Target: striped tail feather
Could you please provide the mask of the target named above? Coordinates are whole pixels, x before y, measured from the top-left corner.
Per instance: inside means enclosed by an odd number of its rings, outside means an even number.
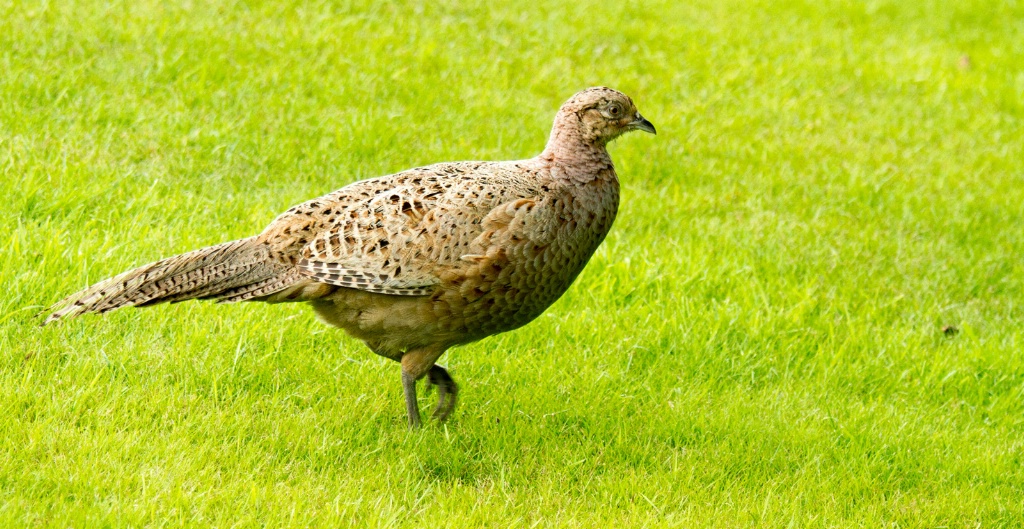
[[[97,283],[56,303],[42,325],[87,313],[102,313],[128,306],[146,306],[167,302],[177,302],[192,299],[222,299],[226,301],[239,301],[255,297],[247,294],[255,292],[265,296],[268,285],[282,290],[291,284],[291,267],[270,259],[268,250],[255,236],[204,248],[144,265]]]

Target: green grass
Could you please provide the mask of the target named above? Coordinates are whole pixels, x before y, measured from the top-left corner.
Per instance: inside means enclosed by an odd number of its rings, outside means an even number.
[[[276,526],[713,527],[1007,527],[1024,525],[1024,7],[1017,1],[570,2],[500,8],[488,2],[386,6],[373,2],[143,2],[0,2],[0,285],[0,526]],[[611,146],[625,191],[620,216],[609,238],[565,298],[528,327],[449,352],[444,360],[464,388],[452,421],[411,433],[405,427],[398,368],[313,317],[305,306],[185,304],[119,312],[40,329],[35,314],[64,295],[136,264],[256,232],[287,207],[357,180],[441,160],[526,158],[540,151],[557,106],[579,88],[601,83],[629,92],[660,135],[630,135]]]

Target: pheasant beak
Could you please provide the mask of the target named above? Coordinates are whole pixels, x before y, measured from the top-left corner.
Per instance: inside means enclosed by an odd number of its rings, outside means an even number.
[[[633,121],[628,124],[629,130],[640,130],[657,135],[656,130],[653,124],[637,112]]]

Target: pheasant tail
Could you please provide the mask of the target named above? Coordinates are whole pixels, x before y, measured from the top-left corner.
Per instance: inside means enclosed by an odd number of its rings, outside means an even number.
[[[269,287],[281,289],[290,286],[294,276],[287,273],[291,267],[271,259],[267,248],[255,236],[204,248],[151,263],[97,283],[55,304],[43,324],[87,313],[102,313],[126,306],[145,306],[167,302],[175,302],[198,298],[228,301],[241,301],[253,297],[245,294],[266,295]]]

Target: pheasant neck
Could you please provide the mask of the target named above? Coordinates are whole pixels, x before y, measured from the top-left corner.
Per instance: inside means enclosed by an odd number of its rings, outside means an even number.
[[[556,130],[552,134],[545,149],[537,158],[550,169],[553,177],[570,180],[580,183],[584,183],[596,179],[614,177],[613,163],[604,145],[599,143],[584,141],[579,135]]]

